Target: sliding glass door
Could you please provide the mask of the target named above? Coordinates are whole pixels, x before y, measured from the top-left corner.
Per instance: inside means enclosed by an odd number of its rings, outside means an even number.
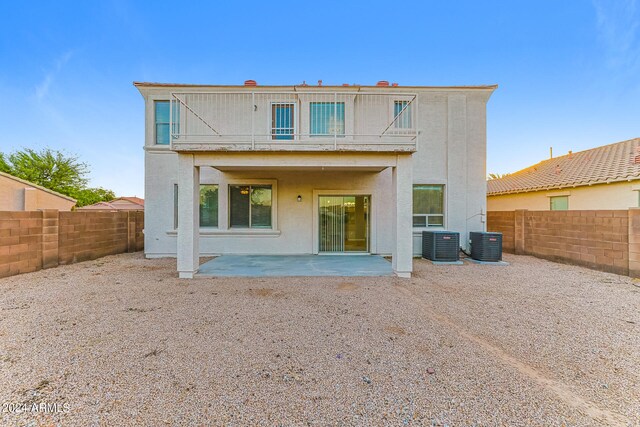
[[[319,251],[332,253],[351,252],[369,252],[369,206],[370,196],[358,195],[354,196],[319,196]]]

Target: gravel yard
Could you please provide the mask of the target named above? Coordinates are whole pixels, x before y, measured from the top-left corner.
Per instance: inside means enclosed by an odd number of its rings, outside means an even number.
[[[140,253],[119,255],[0,280],[0,425],[319,425],[562,426],[640,426],[640,284],[630,278],[521,256],[506,256],[507,267],[479,265],[435,266],[424,260],[415,260],[416,277],[407,280],[390,277],[239,278],[177,280],[174,260],[145,260]],[[14,405],[34,409],[40,412],[13,413]]]

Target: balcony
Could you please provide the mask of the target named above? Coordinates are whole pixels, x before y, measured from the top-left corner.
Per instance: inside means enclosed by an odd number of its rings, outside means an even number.
[[[409,93],[342,91],[316,91],[298,91],[280,92],[263,90],[228,92],[172,92],[170,112],[171,149],[175,151],[356,151],[373,152],[415,152],[418,132],[416,127],[418,103],[416,94]]]

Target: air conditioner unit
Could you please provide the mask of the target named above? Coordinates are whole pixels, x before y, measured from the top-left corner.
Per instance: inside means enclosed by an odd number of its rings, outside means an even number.
[[[502,260],[502,233],[492,232],[470,232],[471,248],[471,258],[480,261],[497,262]]]
[[[434,261],[454,262],[459,260],[459,233],[455,232],[438,230],[439,231],[423,231],[422,236],[422,257]]]

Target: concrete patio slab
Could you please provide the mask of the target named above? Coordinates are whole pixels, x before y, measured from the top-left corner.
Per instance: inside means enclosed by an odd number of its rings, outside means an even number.
[[[392,264],[381,256],[373,255],[355,255],[351,256],[337,255],[283,255],[279,256],[267,255],[221,255],[201,265],[197,276],[204,277],[271,277],[304,276],[393,276]]]

